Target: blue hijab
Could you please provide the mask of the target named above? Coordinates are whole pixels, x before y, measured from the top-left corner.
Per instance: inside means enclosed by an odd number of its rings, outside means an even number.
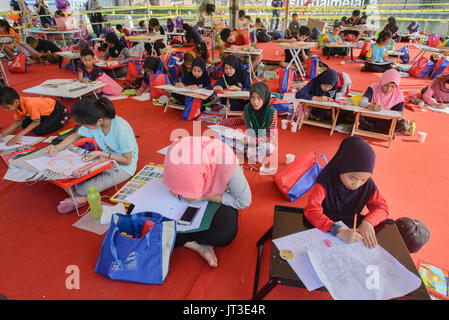
[[[373,173],[376,157],[374,150],[361,138],[356,136],[352,136],[344,139],[336,153],[319,175],[316,182],[326,189],[326,196],[322,203],[323,210],[324,214],[333,220],[351,220],[355,213],[359,214],[377,189],[373,179],[369,178],[362,186],[355,190],[350,190],[345,187],[341,181],[339,175],[344,173],[353,172],[368,172]]]
[[[419,22],[415,21],[413,21],[407,28],[407,29],[409,32],[410,33],[420,32],[419,31]],[[416,29],[414,30],[411,29],[412,26],[416,26]]]

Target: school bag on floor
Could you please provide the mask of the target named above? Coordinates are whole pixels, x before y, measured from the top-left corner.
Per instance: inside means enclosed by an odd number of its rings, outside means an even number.
[[[426,44],[427,45],[430,47],[437,47],[440,41],[440,35],[436,34],[430,34],[428,37]]]
[[[160,63],[159,67],[157,71],[154,75],[152,74],[148,74],[149,80],[149,86],[150,98],[153,99],[157,99],[162,96],[167,94],[161,89],[155,87],[162,85],[170,84],[170,80],[168,75],[163,73],[163,63]]]
[[[110,226],[103,242],[99,258],[94,271],[112,280],[127,281],[148,284],[163,284],[169,270],[169,260],[174,246],[176,235],[176,222],[157,213],[151,212],[143,212],[129,215],[114,214],[111,220]],[[148,232],[144,232],[149,228]]]
[[[431,72],[430,77],[430,79],[433,79],[442,73],[447,72],[449,65],[449,61],[443,57],[441,57],[437,62],[435,65],[435,66]]]
[[[186,96],[185,101],[185,107],[182,116],[182,118],[186,120],[186,121],[195,119],[197,117],[201,114],[201,108],[203,100],[199,98],[195,98],[189,97]]]
[[[96,79],[96,81],[100,81],[106,84],[106,85],[101,88],[102,92],[107,95],[110,96],[119,96],[123,92],[123,88],[113,79],[110,77],[105,73],[104,73]]]
[[[403,54],[404,55],[400,56],[400,60],[401,60],[403,64],[407,64],[410,60],[409,51],[408,46],[405,46],[400,49],[400,52],[403,52]]]
[[[361,59],[365,59],[370,47],[371,47],[371,41],[365,41],[363,44],[361,51],[358,58]]]
[[[315,78],[318,74],[318,67],[320,59],[319,57],[308,57],[306,61],[306,77],[311,80],[311,79]]]
[[[282,68],[278,70],[278,87],[280,91],[280,93],[285,93],[289,91],[290,91],[292,83],[296,77],[296,71],[291,70],[283,68]]]
[[[126,62],[127,66],[127,74],[126,81],[131,82],[135,82],[137,78],[141,75],[141,72],[140,61],[132,60],[130,60]]]
[[[326,157],[320,153],[308,152],[287,165],[278,169],[277,173],[273,175],[273,180],[283,195],[291,202],[295,201],[313,187],[319,174],[322,170],[322,168],[318,163],[318,155],[324,160],[326,164],[328,163]]]
[[[9,67],[9,71],[12,73],[26,73],[27,71],[27,64],[28,64],[26,55],[23,53],[18,53],[14,58],[10,66]]]
[[[409,72],[408,70],[409,75],[419,78],[422,78],[429,74],[433,68],[435,64],[429,59],[424,57],[422,57],[410,68]]]

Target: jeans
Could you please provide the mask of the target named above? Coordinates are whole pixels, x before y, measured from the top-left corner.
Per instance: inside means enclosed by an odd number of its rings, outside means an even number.
[[[277,30],[279,23],[279,19],[272,19],[270,25],[270,29],[273,33],[274,32]],[[274,10],[272,11],[273,17],[280,17],[280,10]],[[273,30],[273,25],[275,22],[275,27]]]

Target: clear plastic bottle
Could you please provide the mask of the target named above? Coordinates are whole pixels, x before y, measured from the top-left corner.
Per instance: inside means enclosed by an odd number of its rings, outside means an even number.
[[[289,109],[288,107],[288,111],[287,120],[291,123],[293,123],[295,119],[294,119],[296,114],[295,111],[293,104],[290,104]]]
[[[103,208],[101,202],[101,197],[97,190],[95,186],[88,187],[88,191],[87,200],[89,204],[91,213],[94,220],[99,220],[101,217],[103,210]]]
[[[264,77],[264,64],[262,62],[258,65],[257,70],[257,76],[259,79],[263,79]]]

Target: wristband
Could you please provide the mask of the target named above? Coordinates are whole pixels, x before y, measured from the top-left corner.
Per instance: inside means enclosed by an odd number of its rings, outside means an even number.
[[[328,232],[332,234],[333,236],[337,236],[337,234],[338,234],[341,227],[338,225],[334,223],[329,229]]]

